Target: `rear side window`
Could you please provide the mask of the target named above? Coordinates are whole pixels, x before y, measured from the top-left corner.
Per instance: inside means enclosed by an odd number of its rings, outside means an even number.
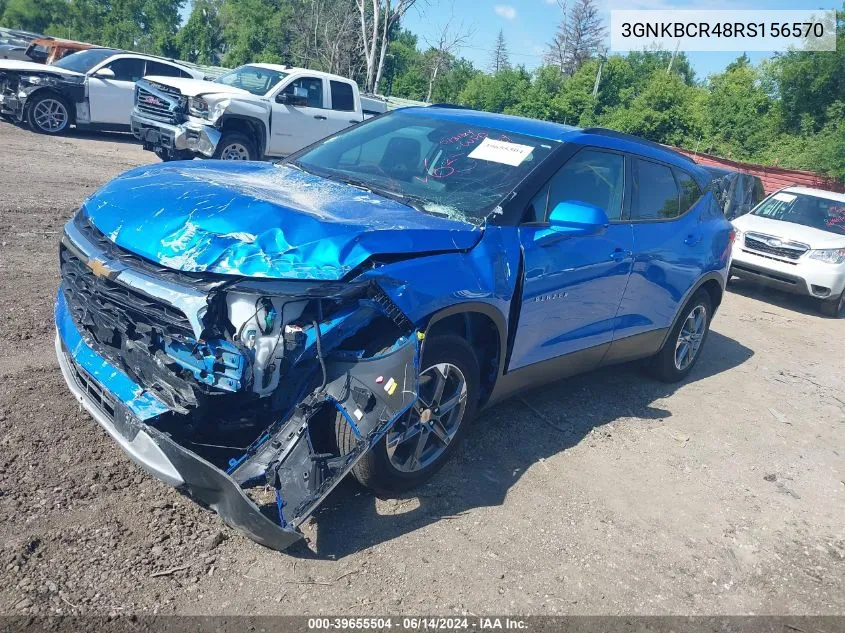
[[[149,76],[152,75],[157,76],[178,77],[189,78],[190,75],[176,67],[171,65],[148,60],[146,66],[145,76]]]
[[[134,82],[143,77],[145,65],[145,60],[137,58],[121,58],[110,63],[106,66],[113,71],[115,75],[115,80],[122,81],[129,81]]]
[[[631,220],[655,220],[676,218],[679,214],[679,191],[671,169],[667,166],[639,159],[633,159],[632,199],[631,204]]]
[[[330,82],[332,105],[332,110],[345,111],[355,111],[354,97],[352,86],[346,83],[332,80]]]
[[[687,173],[676,169],[675,174],[680,191],[680,206],[679,210],[681,215],[685,213],[698,201],[702,193],[695,180]]]

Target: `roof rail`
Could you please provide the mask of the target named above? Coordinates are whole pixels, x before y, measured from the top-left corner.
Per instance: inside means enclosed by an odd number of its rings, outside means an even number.
[[[697,164],[693,158],[662,144],[639,137],[629,134],[605,128],[598,127],[584,128],[581,132],[592,134],[627,140],[672,153],[694,164]]]

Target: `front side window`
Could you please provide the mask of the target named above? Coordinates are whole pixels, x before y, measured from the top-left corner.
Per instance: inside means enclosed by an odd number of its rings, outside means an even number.
[[[256,66],[247,65],[242,66],[224,74],[215,80],[215,82],[245,90],[257,96],[264,96],[288,75],[285,73]]]
[[[300,107],[323,108],[323,83],[321,79],[310,77],[303,77],[292,81],[289,85],[284,88],[283,93],[292,97],[291,104]]]
[[[329,178],[362,186],[389,197],[395,197],[423,212],[480,224],[520,182],[549,156],[557,142],[474,124],[472,118],[456,114],[435,116],[421,111],[395,111],[333,137],[295,158],[293,164],[307,171]]]
[[[587,149],[581,151],[567,162],[555,175],[532,202],[528,215],[529,221],[544,222],[556,205],[562,202],[575,202],[596,207],[602,210],[611,221],[620,219],[624,187],[624,160],[623,155]]]
[[[676,218],[679,214],[679,191],[671,170],[668,166],[639,159],[633,159],[632,199],[631,204],[631,220],[656,220]]]
[[[845,235],[845,201],[837,201],[801,193],[777,192],[758,206],[752,213],[758,216],[802,225],[840,235]]]
[[[109,63],[106,67],[112,70],[115,76],[114,79],[118,81],[124,81],[135,82],[144,76],[145,60],[137,58],[121,58]]]

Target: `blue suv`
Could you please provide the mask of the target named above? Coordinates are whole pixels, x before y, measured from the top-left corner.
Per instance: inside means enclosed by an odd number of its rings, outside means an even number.
[[[725,286],[733,233],[710,189],[708,174],[677,152],[622,134],[441,106],[404,109],[369,120],[276,163],[179,162],[132,169],[91,196],[65,228],[60,247],[61,283],[55,308],[57,358],[70,389],[89,412],[140,466],[216,511],[229,524],[269,547],[283,549],[301,537],[298,527],[348,472],[376,491],[397,491],[418,485],[442,466],[479,410],[519,390],[595,368],[643,358],[655,377],[669,382],[684,379],[697,361]],[[266,485],[275,500],[260,498]]]

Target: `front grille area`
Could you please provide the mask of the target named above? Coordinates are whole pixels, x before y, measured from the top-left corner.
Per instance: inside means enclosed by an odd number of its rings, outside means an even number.
[[[797,260],[809,249],[809,246],[801,243],[786,241],[782,241],[779,246],[774,246],[768,243],[768,240],[776,238],[755,234],[746,234],[744,240],[745,247],[749,250],[776,256],[786,259]]]
[[[189,320],[182,312],[157,299],[148,296],[114,280],[95,275],[89,266],[63,245],[60,251],[60,263],[67,303],[75,321],[90,331],[102,342],[112,343],[112,339],[123,334],[129,337],[147,336],[152,330],[184,342],[192,340],[193,332]]]
[[[170,97],[172,102],[146,89],[140,85],[136,86],[135,104],[139,112],[145,116],[168,123],[175,124],[184,121],[184,106],[187,102],[178,90],[161,85],[156,83],[156,89]]]
[[[63,347],[63,352],[68,362],[75,383],[95,406],[112,421],[115,419],[116,401],[109,392],[101,388],[97,382],[91,378],[89,374],[77,364],[74,360]]]

